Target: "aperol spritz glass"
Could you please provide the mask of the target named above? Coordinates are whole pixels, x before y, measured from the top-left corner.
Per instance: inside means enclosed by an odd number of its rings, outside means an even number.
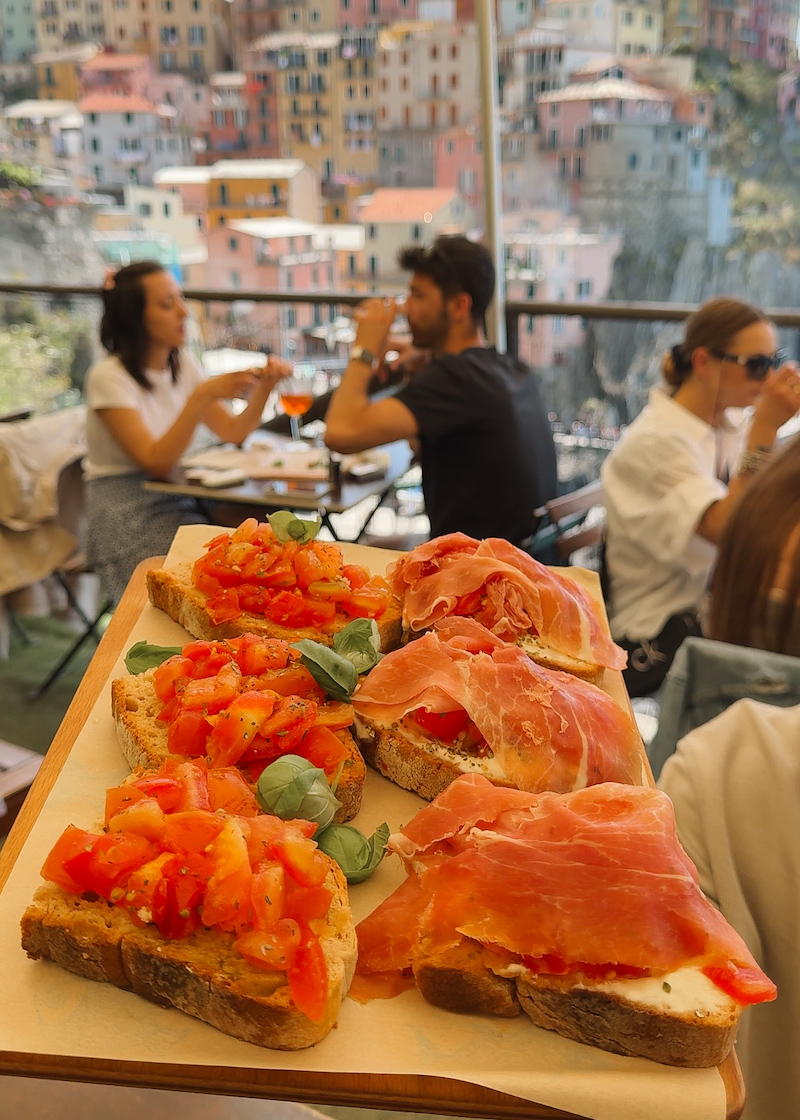
[[[284,412],[290,419],[291,434],[293,443],[300,443],[300,418],[310,409],[313,399],[314,367],[309,365],[296,365],[292,376],[281,381],[278,385],[279,399]]]

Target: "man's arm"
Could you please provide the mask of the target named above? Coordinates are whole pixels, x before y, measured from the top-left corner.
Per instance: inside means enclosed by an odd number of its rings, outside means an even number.
[[[326,445],[332,450],[342,453],[354,453],[401,439],[415,440],[419,433],[414,415],[404,404],[393,397],[371,402],[368,395],[368,388],[373,372],[371,365],[360,358],[349,361],[340,385],[333,393],[326,417]],[[354,345],[381,357],[385,351],[388,333],[395,316],[395,300],[369,299],[356,309],[357,334]]]

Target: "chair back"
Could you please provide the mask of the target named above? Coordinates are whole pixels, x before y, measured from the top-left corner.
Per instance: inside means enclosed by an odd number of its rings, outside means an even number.
[[[554,551],[559,562],[568,563],[575,552],[586,547],[598,545],[602,542],[604,527],[604,489],[602,481],[598,479],[572,492],[549,501],[535,513],[540,519],[538,530],[527,550],[536,558],[546,557]]]
[[[657,780],[665,762],[675,751],[678,741],[692,729],[708,722],[740,699],[753,699],[767,704],[784,707],[800,704],[800,658],[696,637],[688,637],[679,647],[659,695],[660,709],[658,730],[646,748],[653,773]]]

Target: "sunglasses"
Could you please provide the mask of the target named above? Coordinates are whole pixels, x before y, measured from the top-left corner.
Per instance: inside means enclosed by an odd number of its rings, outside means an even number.
[[[785,350],[779,350],[773,355],[758,354],[749,356],[737,355],[718,350],[710,349],[711,354],[718,359],[736,363],[744,368],[748,379],[756,381],[762,381],[766,379],[771,370],[779,368],[786,360],[787,356]]]

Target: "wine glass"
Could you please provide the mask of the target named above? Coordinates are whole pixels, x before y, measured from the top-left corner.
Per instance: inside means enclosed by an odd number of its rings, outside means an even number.
[[[294,444],[301,444],[299,418],[307,412],[311,406],[313,399],[313,386],[314,370],[313,366],[296,365],[294,369],[292,376],[284,379],[278,384],[278,392],[281,405],[285,414],[289,416],[292,440]]]

